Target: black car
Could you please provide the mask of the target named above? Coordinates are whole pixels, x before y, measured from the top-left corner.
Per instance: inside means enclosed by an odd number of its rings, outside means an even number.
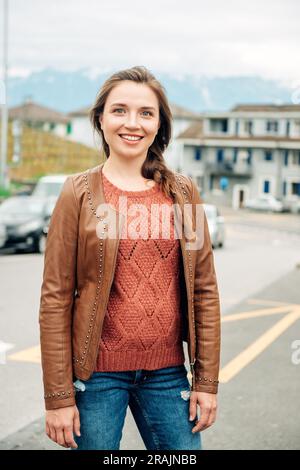
[[[47,229],[49,222],[55,203],[52,199],[46,198],[37,198],[33,196],[16,196],[6,199],[0,206],[0,250],[9,248],[13,248],[17,251],[23,250],[28,251],[28,250],[41,253],[45,251]]]

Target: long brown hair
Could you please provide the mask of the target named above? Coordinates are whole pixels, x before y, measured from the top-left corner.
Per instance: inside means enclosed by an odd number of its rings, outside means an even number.
[[[96,131],[100,136],[103,148],[106,158],[109,158],[110,153],[109,148],[100,125],[99,117],[103,112],[106,100],[111,90],[123,80],[130,80],[139,83],[143,83],[149,86],[156,95],[159,102],[159,106],[160,126],[152,144],[148,149],[147,156],[142,166],[141,171],[143,177],[147,179],[151,179],[157,182],[165,194],[173,198],[175,194],[180,197],[177,190],[175,177],[173,172],[168,168],[164,159],[163,154],[170,142],[172,131],[172,114],[168,102],[165,89],[162,85],[146,67],[142,66],[136,66],[131,68],[122,70],[115,73],[105,81],[98,93],[94,104],[89,112],[89,116],[94,132]]]

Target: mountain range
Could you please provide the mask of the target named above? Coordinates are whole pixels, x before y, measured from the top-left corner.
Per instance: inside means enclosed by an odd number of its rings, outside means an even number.
[[[195,112],[214,111],[226,111],[239,103],[255,103],[292,104],[291,97],[293,90],[286,85],[274,80],[270,80],[257,76],[211,77],[201,76],[197,77],[187,74],[182,74],[176,77],[171,75],[155,73],[156,77],[161,82],[165,89],[170,102]],[[40,104],[64,113],[76,110],[92,104],[101,85],[114,71],[103,73],[94,73],[91,69],[85,68],[74,71],[64,71],[51,68],[46,68],[40,71],[36,71],[25,77],[14,76],[9,78],[8,87],[8,106],[12,107],[21,104],[28,98]]]

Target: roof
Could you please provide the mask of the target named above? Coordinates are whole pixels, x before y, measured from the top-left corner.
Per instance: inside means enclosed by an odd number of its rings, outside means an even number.
[[[67,123],[68,119],[66,115],[50,108],[41,105],[29,100],[22,104],[22,105],[10,108],[8,112],[9,115],[9,119],[18,119],[36,122],[44,122]]]
[[[190,126],[184,131],[177,136],[176,139],[202,139],[207,141],[212,140],[226,141],[230,140],[241,141],[271,141],[269,142],[279,141],[300,142],[300,138],[295,138],[286,136],[274,135],[266,135],[244,136],[240,136],[232,134],[228,135],[212,134],[203,134],[203,123],[204,122],[200,121],[195,123]]]
[[[188,128],[178,135],[177,139],[183,138],[182,139],[186,138],[187,139],[197,139],[204,138],[203,129],[203,120],[199,120],[201,121],[196,122],[188,127]]]
[[[84,117],[88,116],[89,112],[91,108],[92,107],[86,106],[84,107],[83,107],[68,113],[67,115],[71,117]]]
[[[279,105],[273,104],[265,104],[261,103],[263,104],[238,104],[231,109],[231,111],[243,111],[248,112],[246,111],[255,112],[262,112],[267,111],[271,112],[286,111],[296,111],[294,112],[300,111],[300,105],[298,104],[283,104]]]
[[[170,103],[171,113],[172,111],[173,118],[190,119],[199,119],[201,115],[200,114],[183,107],[180,106],[173,103]]]

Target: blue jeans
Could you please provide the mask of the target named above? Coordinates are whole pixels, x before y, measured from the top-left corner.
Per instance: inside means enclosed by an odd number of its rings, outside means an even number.
[[[191,388],[187,376],[187,371],[184,364],[155,370],[143,370],[112,372],[94,372],[88,380],[78,380],[74,382],[76,393],[75,397],[80,416],[81,429],[81,436],[73,436],[79,448],[71,450],[119,450],[126,413],[129,406],[147,450],[201,450],[201,436],[199,432],[191,433],[192,429],[195,425],[197,416],[193,421],[189,421],[189,400]]]

